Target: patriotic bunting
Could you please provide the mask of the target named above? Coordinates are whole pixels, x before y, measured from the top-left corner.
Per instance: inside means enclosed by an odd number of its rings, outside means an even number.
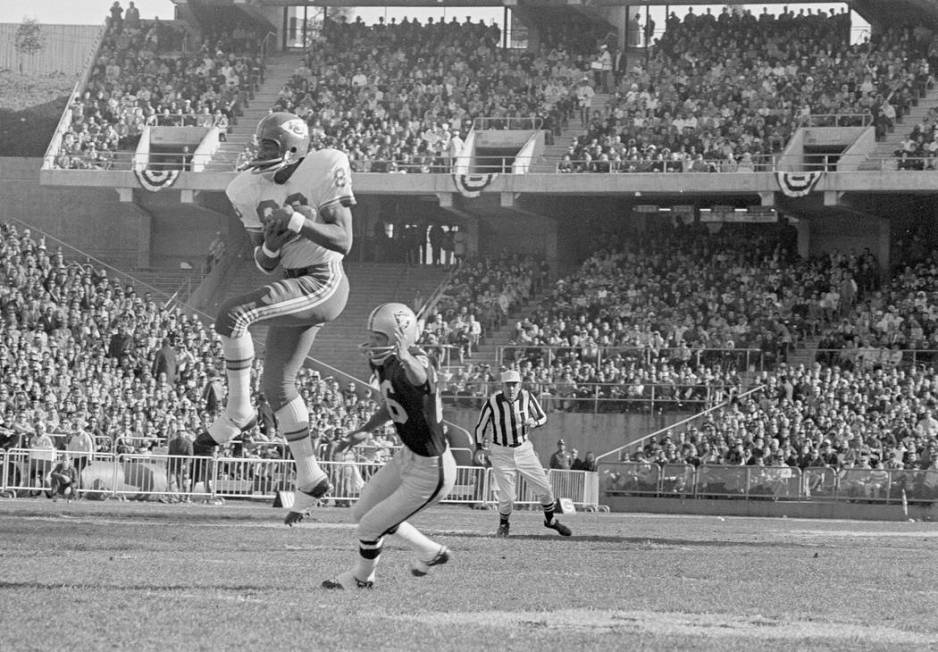
[[[811,193],[823,174],[821,171],[809,172],[794,172],[782,171],[776,173],[777,180],[781,190],[786,197],[794,198],[803,197]]]
[[[154,192],[171,187],[177,179],[179,175],[180,170],[163,170],[135,169],[134,172],[142,188],[150,192]]]
[[[484,189],[491,184],[498,175],[494,173],[486,174],[454,174],[453,178],[456,188],[464,198],[477,198]]]

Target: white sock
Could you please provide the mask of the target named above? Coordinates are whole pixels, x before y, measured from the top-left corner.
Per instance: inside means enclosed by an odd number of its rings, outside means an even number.
[[[242,427],[254,416],[255,412],[251,404],[251,392],[250,388],[251,370],[254,354],[253,342],[249,334],[234,338],[221,336],[224,356],[226,361],[226,372],[228,383],[228,393],[225,410],[209,427],[208,432],[217,443],[224,444],[240,434]]]
[[[252,339],[249,332],[236,338],[222,337],[223,352],[226,362],[226,372],[228,383],[228,393],[225,411],[228,417],[236,423],[243,424],[254,416],[255,411],[251,403],[251,371],[255,353]]]
[[[431,559],[440,552],[442,546],[434,542],[423,534],[408,522],[405,521],[399,524],[395,533],[399,537],[416,552],[421,559]]]
[[[287,442],[294,457],[297,475],[296,486],[301,491],[310,491],[325,478],[326,474],[318,464],[315,458],[312,442],[309,433],[309,415],[308,410],[302,398],[298,396],[275,412],[282,435]]]

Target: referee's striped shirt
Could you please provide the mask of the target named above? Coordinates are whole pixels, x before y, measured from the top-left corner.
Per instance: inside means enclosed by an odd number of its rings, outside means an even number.
[[[548,418],[536,399],[526,389],[521,389],[518,398],[513,402],[509,401],[501,391],[494,394],[484,404],[475,428],[475,440],[478,445],[483,442],[486,430],[491,425],[493,443],[500,446],[517,447],[526,441],[528,428],[524,423],[529,419],[534,419],[536,426],[543,426]]]

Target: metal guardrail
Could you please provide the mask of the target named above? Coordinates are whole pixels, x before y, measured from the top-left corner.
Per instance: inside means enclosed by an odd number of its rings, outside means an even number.
[[[543,409],[548,412],[557,410],[569,412],[594,413],[648,413],[654,410],[666,411],[681,410],[701,411],[713,406],[731,392],[700,384],[674,384],[652,383],[616,384],[581,382],[573,394],[558,393],[548,384],[540,385],[538,390],[528,389],[535,393]],[[455,391],[452,382],[441,379],[441,397],[448,403],[479,410],[489,394],[484,392],[474,393]],[[493,380],[488,386],[494,389],[498,384]]]
[[[836,469],[824,467],[802,469],[786,466],[754,466],[702,465],[698,467],[685,463],[659,464],[644,462],[623,462],[601,461],[599,465],[600,491],[602,496],[626,496],[741,499],[752,500],[790,500],[824,502],[854,502],[887,504],[938,503],[938,470]]]
[[[472,123],[473,129],[480,130],[529,130],[534,131],[543,129],[544,119],[535,115],[528,117],[480,117],[474,118]]]
[[[797,123],[797,127],[801,128],[820,127],[865,127],[873,125],[874,121],[874,116],[870,113],[864,113],[813,114],[799,117]]]
[[[178,501],[233,499],[272,500],[278,492],[295,492],[295,462],[291,459],[246,458],[97,453],[87,455],[68,453],[74,464],[77,478],[74,488],[76,497],[92,499],[120,498],[124,499]],[[0,494],[23,497],[52,494],[50,473],[56,461],[65,457],[65,452],[12,449],[0,452]],[[320,461],[335,489],[322,503],[346,507],[358,499],[365,482],[382,467],[382,462]],[[491,467],[457,466],[457,476],[454,488],[442,502],[490,507],[498,503]],[[589,510],[598,509],[599,483],[595,472],[557,470],[550,469],[548,477],[557,498],[570,499],[577,507]],[[518,505],[536,506],[540,502],[522,481],[517,488],[516,501]]]
[[[938,363],[938,349],[892,349],[884,347],[846,348],[817,348],[814,353],[816,360],[826,360],[843,363],[848,362],[856,366],[870,368],[877,366],[892,367],[931,366]]]
[[[598,367],[611,358],[618,356],[626,360],[651,365],[657,360],[669,360],[680,359],[694,367],[718,364],[723,368],[730,368],[740,371],[762,371],[765,367],[765,352],[760,349],[750,348],[696,348],[686,349],[671,347],[652,348],[646,347],[598,346],[594,355],[585,352],[593,347],[581,347],[545,345],[501,345],[496,348],[496,359],[498,364],[503,366],[522,360],[538,361],[548,367],[552,366],[560,359],[576,359]]]

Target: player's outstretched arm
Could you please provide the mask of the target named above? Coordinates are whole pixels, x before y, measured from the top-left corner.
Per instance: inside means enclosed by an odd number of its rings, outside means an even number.
[[[272,213],[271,219],[281,230],[288,231],[294,235],[298,234],[325,248],[345,254],[350,250],[352,243],[352,218],[350,209],[337,202],[323,207],[319,212],[322,221],[315,221],[316,215],[315,209],[302,205],[281,207]]]
[[[390,413],[386,406],[381,406],[369,419],[361,428],[348,434],[337,446],[334,454],[338,454],[361,443],[367,439],[369,433],[376,428],[390,420]]]

